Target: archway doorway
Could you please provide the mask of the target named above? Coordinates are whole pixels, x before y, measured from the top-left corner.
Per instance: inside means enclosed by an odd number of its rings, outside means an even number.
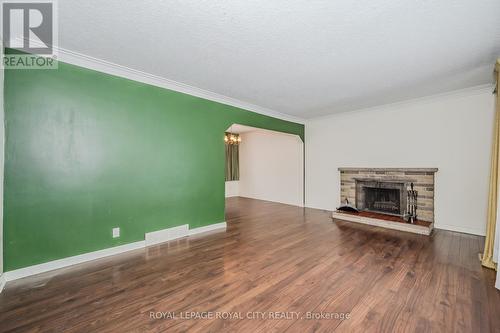
[[[241,203],[245,199],[254,199],[282,203],[302,207],[304,199],[304,145],[299,136],[290,134],[237,124],[233,124],[225,131],[229,136],[233,134],[240,139],[232,144],[237,144],[236,149],[227,149],[230,143],[226,142],[226,181],[225,185],[226,207],[226,222],[234,212],[232,210],[239,200]],[[238,154],[237,170],[234,170],[234,154]],[[227,172],[231,167],[233,172]],[[235,173],[239,177],[234,177]]]

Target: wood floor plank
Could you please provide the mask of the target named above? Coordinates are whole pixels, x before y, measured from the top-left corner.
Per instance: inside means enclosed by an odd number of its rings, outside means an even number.
[[[0,332],[286,332],[500,332],[500,292],[494,288],[495,272],[481,267],[477,255],[482,250],[483,237],[437,230],[429,237],[345,222],[331,220],[330,212],[244,198],[229,198],[226,205],[227,230],[178,240],[11,282],[0,296]],[[241,318],[180,318],[182,313],[240,314]],[[152,319],[151,313],[175,313],[176,319]],[[264,317],[248,317],[252,312]]]

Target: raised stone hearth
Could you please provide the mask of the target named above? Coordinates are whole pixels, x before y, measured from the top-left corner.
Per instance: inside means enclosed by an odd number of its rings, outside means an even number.
[[[380,216],[381,214],[363,211],[359,213],[353,213],[334,211],[331,216],[335,219],[363,224],[391,229],[419,234],[428,235],[432,232],[432,224],[428,222],[416,220],[413,224],[407,222],[402,219],[396,220],[391,219],[388,215],[384,216]]]
[[[435,185],[434,178],[438,168],[339,168],[340,174],[340,186],[341,200],[339,204],[343,204],[347,201],[362,213],[347,213],[339,211],[333,213],[334,218],[350,221],[423,234],[430,234],[434,221],[434,193]],[[413,189],[418,192],[417,201],[417,221],[413,224],[405,221],[407,212],[410,208],[408,197],[411,187],[413,183]]]

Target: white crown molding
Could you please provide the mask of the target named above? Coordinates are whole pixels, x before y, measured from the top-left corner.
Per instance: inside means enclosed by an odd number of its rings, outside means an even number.
[[[117,64],[58,47],[58,60],[63,62],[109,74],[171,90],[212,101],[228,105],[275,118],[302,124],[305,124],[305,119],[286,114],[220,94],[179,82]]]
[[[230,97],[169,79],[121,65],[56,46],[52,45],[53,49],[58,61],[60,61],[81,67],[132,80],[175,91],[232,106],[256,113],[276,118],[301,124],[305,124],[305,119],[287,114]],[[34,40],[29,40],[32,45],[41,44]]]
[[[172,80],[159,76],[107,61],[53,45],[54,53],[58,61],[60,61],[81,67],[120,77],[174,91],[239,108],[256,113],[276,118],[301,124],[305,124],[305,119],[287,114],[230,97],[200,88]],[[40,43],[30,39],[31,45],[36,45]]]
[[[314,121],[319,121],[326,120],[333,118],[355,115],[355,114],[373,111],[388,110],[418,103],[428,103],[442,99],[464,96],[470,96],[485,93],[493,93],[494,84],[483,84],[456,90],[420,97],[379,105],[334,113],[313,117],[307,119],[306,123]]]

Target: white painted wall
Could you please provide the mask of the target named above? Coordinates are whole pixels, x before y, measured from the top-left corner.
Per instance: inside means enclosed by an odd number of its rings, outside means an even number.
[[[239,181],[226,181],[225,184],[225,196],[226,198],[229,197],[239,196]]]
[[[356,111],[310,120],[306,124],[306,206],[311,207],[332,210],[340,203],[339,167],[437,167],[435,197],[435,227],[480,235],[485,235],[489,172],[494,110],[494,99],[491,88],[483,86],[462,91],[363,110]]]
[[[242,141],[240,148],[240,179],[239,186],[240,196],[283,203],[299,206],[303,205],[303,142],[298,136],[268,131],[259,131],[241,133]]]

